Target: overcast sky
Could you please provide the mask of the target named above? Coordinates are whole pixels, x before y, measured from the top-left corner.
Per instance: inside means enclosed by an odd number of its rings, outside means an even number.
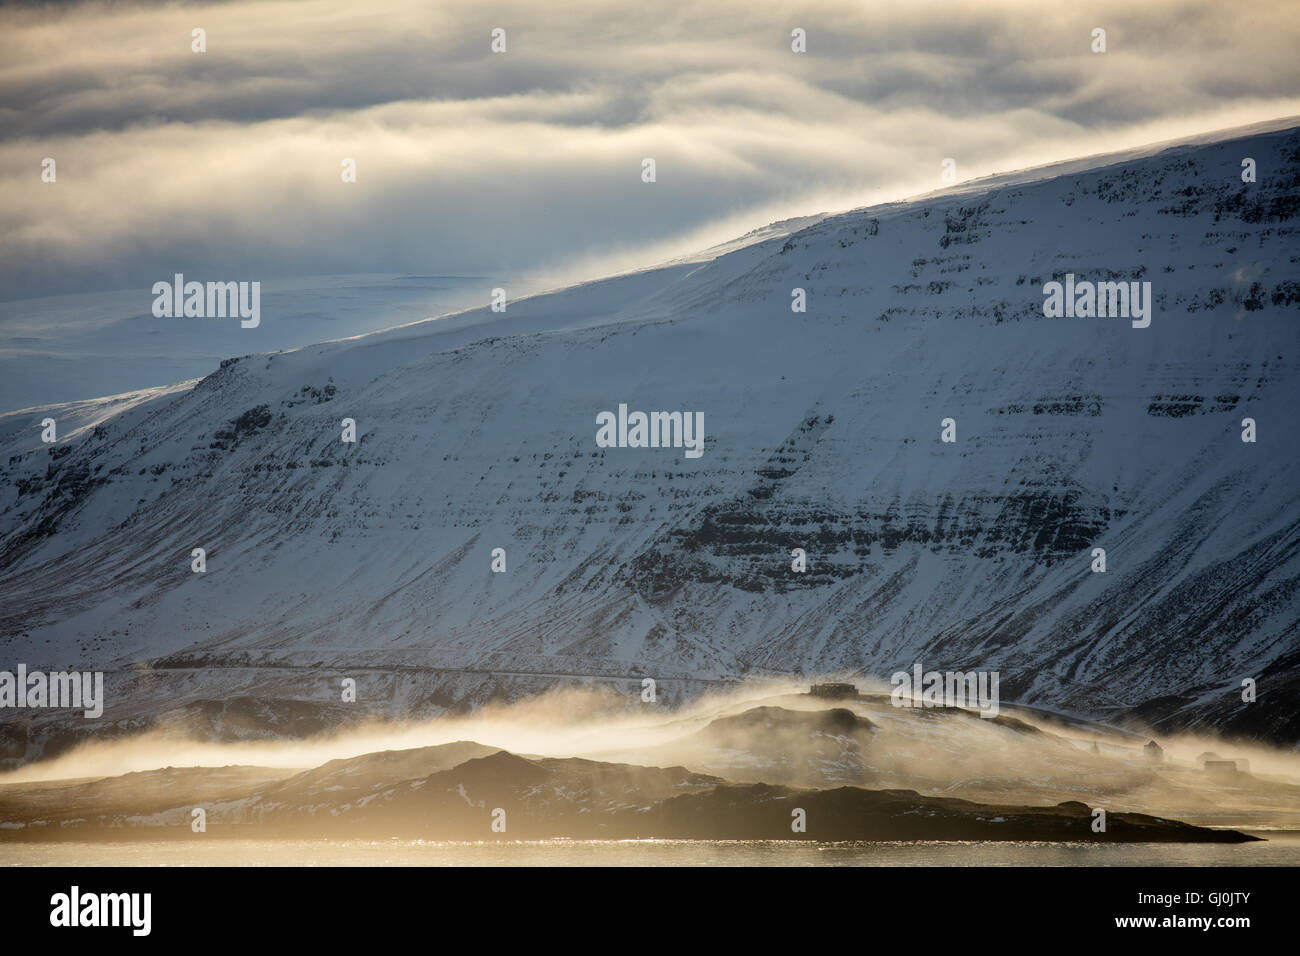
[[[848,208],[936,188],[943,157],[955,158],[959,179],[1300,113],[1300,4],[1292,0],[1160,0],[1055,3],[1020,0],[769,3],[754,0],[669,3],[454,0],[384,4],[311,0],[180,5],[78,4],[0,10],[0,299],[151,284],[180,271],[195,279],[267,279],[289,275],[377,272],[585,278],[690,252],[780,218]],[[807,30],[807,54],[791,53],[791,29]],[[42,158],[57,160],[57,183],[40,182]],[[206,29],[207,53],[191,53],[191,30]],[[506,53],[489,50],[494,27],[506,29]],[[357,183],[341,182],[340,161],[357,162]],[[1091,52],[1094,27],[1106,29],[1107,53]],[[657,161],[657,183],[640,181],[645,157]]]

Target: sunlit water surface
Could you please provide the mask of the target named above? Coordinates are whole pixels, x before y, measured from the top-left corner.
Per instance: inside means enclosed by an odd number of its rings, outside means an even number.
[[[1268,842],[1230,845],[1190,844],[1121,844],[1105,845],[1016,842],[964,842],[840,843],[733,841],[585,841],[563,840],[504,842],[348,841],[274,841],[234,840],[98,843],[0,844],[0,866],[458,866],[926,866],[1300,866],[1300,831],[1251,831]]]

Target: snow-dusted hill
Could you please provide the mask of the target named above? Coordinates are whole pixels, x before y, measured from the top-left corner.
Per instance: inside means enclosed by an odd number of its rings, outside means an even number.
[[[231,360],[196,385],[0,417],[0,604],[6,661],[111,670],[105,721],[125,722],[231,695],[339,704],[339,678],[357,677],[360,707],[403,714],[512,694],[572,676],[619,680],[631,693],[643,675],[660,679],[663,700],[744,675],[847,672],[885,676],[912,667],[1000,670],[1003,697],[1098,717],[1135,714],[1166,727],[1210,722],[1228,731],[1297,742],[1300,677],[1300,425],[1300,131],[1291,129],[1208,140],[1109,165],[1102,161],[826,218],[790,235],[524,300],[341,342]],[[1147,329],[1122,318],[1043,317],[1043,284],[1069,273],[1080,279],[1150,281],[1156,307]],[[703,412],[705,450],[597,447],[596,415],[618,407]],[[39,418],[59,420],[59,445],[41,445]],[[341,419],[357,420],[358,443],[340,442]],[[1259,701],[1242,704],[1240,682],[1258,679]],[[791,572],[791,549],[807,549],[808,572]],[[1241,182],[1242,158],[1257,161],[1259,182]],[[207,573],[190,572],[194,547],[207,549]],[[507,572],[491,573],[491,550],[505,548]],[[807,312],[791,312],[792,288],[806,289]],[[956,420],[956,443],[940,442],[942,419]],[[1092,573],[1092,549],[1105,548],[1107,572]],[[1245,417],[1256,420],[1258,442],[1240,440]]]

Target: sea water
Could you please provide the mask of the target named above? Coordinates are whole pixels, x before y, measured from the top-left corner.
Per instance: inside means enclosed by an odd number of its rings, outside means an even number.
[[[1036,866],[1300,866],[1300,831],[1286,831],[1249,831],[1267,841],[1242,844],[1115,844],[983,841],[856,842],[635,840],[621,841],[566,840],[455,842],[395,840],[256,840],[77,842],[0,844],[0,866],[541,866]]]

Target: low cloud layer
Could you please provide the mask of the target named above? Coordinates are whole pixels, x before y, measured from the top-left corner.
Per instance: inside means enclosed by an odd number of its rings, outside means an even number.
[[[0,9],[0,299],[146,285],[180,271],[197,278],[250,279],[337,273],[481,274],[571,280],[683,254],[779,218],[839,209],[935,188],[942,158],[955,158],[959,179],[1300,112],[1297,8],[1286,0],[1229,6],[1213,0],[1073,4],[1046,12],[1031,2],[809,3],[792,10],[726,0],[671,5],[440,2],[388,4],[383,11],[344,2],[273,3],[256,1],[182,6],[95,4]],[[489,51],[492,28],[507,30],[507,53]],[[808,53],[791,53],[790,31],[806,29]],[[1107,29],[1107,53],[1089,50],[1094,27]],[[191,30],[206,29],[207,53],[191,53]],[[40,182],[44,157],[57,161],[57,183]],[[342,159],[356,159],[357,183],[340,180]],[[657,183],[640,181],[645,157],[657,161]]]

